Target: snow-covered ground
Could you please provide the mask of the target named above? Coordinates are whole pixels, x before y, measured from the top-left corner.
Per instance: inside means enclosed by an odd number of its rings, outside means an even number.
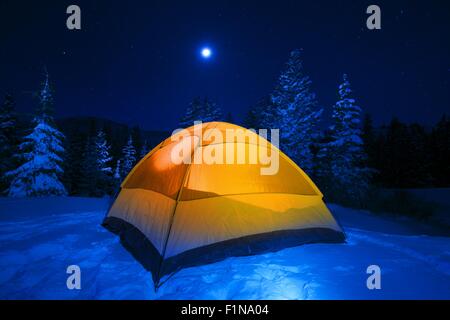
[[[440,230],[436,231],[411,220],[377,216],[366,212],[353,210],[334,205],[328,206],[344,228],[348,237],[347,244],[313,244],[290,248],[274,253],[245,257],[232,257],[217,263],[182,270],[171,277],[155,294],[150,274],[143,269],[120,244],[118,238],[100,226],[108,204],[107,199],[64,198],[42,198],[38,199],[0,199],[0,298],[5,299],[381,299],[450,299],[450,233]],[[81,290],[67,290],[66,285],[66,267],[73,264],[79,265],[81,269]],[[366,268],[373,263],[381,267],[381,290],[368,290],[366,286]]]

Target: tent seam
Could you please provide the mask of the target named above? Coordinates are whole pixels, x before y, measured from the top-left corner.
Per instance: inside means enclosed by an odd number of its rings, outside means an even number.
[[[166,251],[168,242],[171,234],[172,227],[174,220],[176,212],[177,207],[181,197],[183,187],[189,174],[192,163],[188,166],[181,185],[177,197],[172,216],[171,217],[169,224],[169,228],[164,246],[159,267],[158,270],[157,283],[155,284],[155,288],[157,288],[159,284],[160,277],[160,273],[165,256]],[[201,141],[199,141],[199,145],[193,150],[192,155],[191,157],[195,156],[195,153],[201,145]],[[205,127],[205,131],[208,128],[209,124]],[[218,124],[215,124],[216,128]]]

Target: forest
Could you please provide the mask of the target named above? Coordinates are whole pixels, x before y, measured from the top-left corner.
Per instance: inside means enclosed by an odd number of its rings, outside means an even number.
[[[192,125],[194,121],[223,121],[232,122],[248,128],[280,128],[280,148],[311,176],[329,201],[363,207],[374,194],[374,189],[439,188],[450,187],[450,119],[446,114],[431,127],[415,123],[405,123],[396,118],[380,126],[374,125],[370,114],[364,112],[353,93],[350,77],[343,73],[341,84],[337,84],[336,103],[332,106],[331,123],[324,126],[324,108],[320,106],[311,81],[305,71],[300,51],[293,50],[272,92],[255,105],[249,107],[246,117],[241,121],[234,121],[235,116],[206,97],[196,97],[188,104],[185,114],[180,116],[179,127],[183,128]],[[51,83],[49,74],[45,73],[41,85],[36,91],[36,110],[33,115],[17,114],[14,96],[6,94],[0,110],[0,170],[1,176],[0,191],[3,196],[22,197],[53,195],[65,195],[99,197],[115,194],[121,181],[133,167],[152,148],[172,132],[152,131],[95,117],[83,117],[54,119],[54,111],[58,104],[53,101],[53,91],[57,84]]]

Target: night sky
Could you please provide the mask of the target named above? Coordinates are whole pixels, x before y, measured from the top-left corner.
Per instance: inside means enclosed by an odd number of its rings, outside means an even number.
[[[31,112],[36,105],[31,93],[39,87],[45,65],[48,69],[55,92],[56,115],[60,117],[86,115],[102,117],[148,129],[173,129],[194,96],[207,96],[216,101],[226,113],[231,112],[236,120],[241,120],[248,108],[270,93],[292,49],[303,49],[305,70],[310,76],[320,104],[328,110],[337,98],[337,86],[344,72],[348,73],[360,106],[372,115],[377,124],[388,122],[394,115],[407,122],[415,121],[428,125],[435,123],[450,107],[450,3],[446,1],[241,1],[77,1],[44,1],[0,0],[0,93],[10,92],[15,95],[19,112]],[[366,7],[371,4],[379,4],[382,12],[382,30],[371,31],[366,28]],[[66,9],[71,3],[81,6],[82,30],[73,31],[66,29]],[[214,52],[209,60],[201,59],[200,50],[207,44]]]

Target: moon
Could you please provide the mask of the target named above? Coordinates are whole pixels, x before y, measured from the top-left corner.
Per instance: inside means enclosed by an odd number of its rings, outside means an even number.
[[[208,59],[211,57],[212,53],[211,49],[209,47],[205,47],[201,49],[201,54],[203,58]]]

